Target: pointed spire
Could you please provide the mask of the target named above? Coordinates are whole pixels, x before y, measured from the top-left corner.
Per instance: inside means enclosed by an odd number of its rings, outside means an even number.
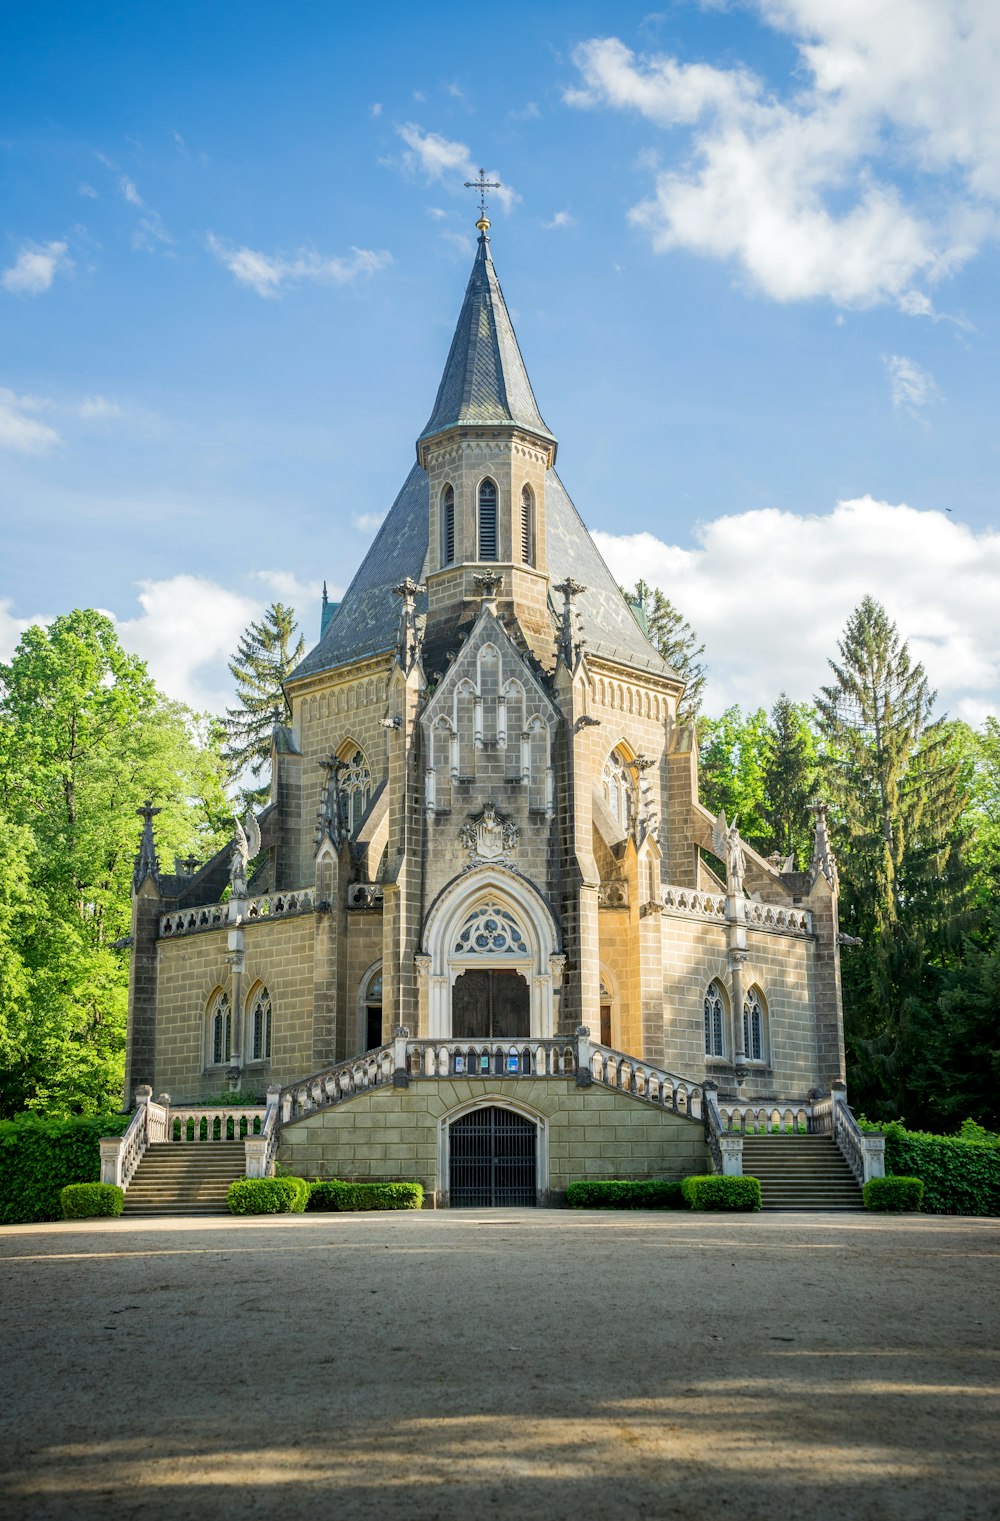
[[[137,892],[146,878],[152,878],[155,886],[159,889],[159,867],[155,844],[152,820],[162,809],[152,807],[151,800],[147,799],[143,806],[135,813],[144,821],[139,850],[134,866],[133,877],[133,892]]]
[[[820,875],[824,876],[835,894],[839,889],[839,875],[832,847],[827,820],[828,805],[822,801],[816,801],[808,806],[816,818],[813,853],[811,863],[811,886],[814,886]]]
[[[540,415],[490,254],[490,243],[485,228],[481,228],[476,258],[431,416],[418,441],[418,446],[429,437],[456,425],[520,427],[555,445],[555,440]]]
[[[426,591],[426,587],[408,576],[392,588],[394,594],[401,599],[400,618],[397,642],[397,654],[403,669],[407,674],[411,670],[420,652],[421,635],[418,629],[415,608],[416,597]]]

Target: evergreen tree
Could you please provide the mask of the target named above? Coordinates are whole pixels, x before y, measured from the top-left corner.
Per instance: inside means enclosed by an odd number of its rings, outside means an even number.
[[[841,866],[842,923],[865,944],[844,958],[845,1025],[852,1082],[868,1114],[898,1114],[916,1088],[913,1068],[926,1050],[926,1021],[939,993],[942,963],[962,921],[968,901],[960,823],[962,807],[958,767],[948,752],[944,727],[931,719],[934,698],[921,663],[914,663],[881,605],[868,596],[851,616],[839,645],[840,661],[830,661],[835,680],[817,698],[820,728],[829,747],[826,781],[834,812]]]
[[[682,614],[658,588],[652,587],[640,579],[631,594],[622,589],[627,601],[641,610],[650,640],[661,655],[685,682],[685,691],[678,708],[678,720],[685,724],[694,722],[699,715],[707,672],[701,661],[705,646],[698,643],[697,636]]]
[[[766,854],[779,853],[785,858],[791,856],[796,867],[803,865],[809,854],[813,827],[808,808],[816,789],[818,763],[816,743],[810,722],[813,713],[807,706],[793,703],[783,691],[772,709],[764,744],[762,816],[768,831]]]
[[[237,706],[228,709],[222,722],[226,739],[224,754],[231,780],[237,782],[248,775],[258,781],[258,785],[241,787],[241,796],[245,806],[259,807],[267,800],[269,785],[258,780],[270,760],[272,732],[276,714],[286,711],[282,684],[304,654],[305,642],[301,634],[296,640],[297,626],[294,609],[275,602],[266,611],[262,619],[251,624],[242,634],[238,649],[228,667],[237,685]]]

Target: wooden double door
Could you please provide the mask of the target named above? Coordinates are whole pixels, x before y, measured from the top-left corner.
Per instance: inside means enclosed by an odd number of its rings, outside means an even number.
[[[516,971],[504,969],[477,970],[466,971],[457,978],[452,991],[452,1038],[476,1040],[487,1039],[522,1039],[530,1036],[530,992],[525,978]]]

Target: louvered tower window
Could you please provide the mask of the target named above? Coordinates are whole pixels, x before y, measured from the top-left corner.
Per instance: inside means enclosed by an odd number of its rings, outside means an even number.
[[[478,560],[483,561],[497,561],[497,508],[498,496],[496,484],[491,479],[486,479],[480,484],[478,497],[479,549]]]
[[[527,565],[534,565],[534,506],[532,494],[530,488],[526,485],[522,488],[521,501],[521,550],[522,562]]]
[[[451,485],[446,485],[442,491],[441,502],[441,562],[444,567],[455,562],[455,503],[454,490]]]

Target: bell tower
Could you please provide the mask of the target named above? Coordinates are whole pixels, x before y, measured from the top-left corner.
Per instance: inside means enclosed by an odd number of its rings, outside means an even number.
[[[456,623],[468,622],[482,599],[474,578],[490,571],[501,577],[497,600],[503,613],[512,613],[528,645],[544,664],[551,665],[553,650],[552,618],[548,608],[548,569],[546,561],[546,479],[556,457],[557,442],[539,413],[491,256],[488,218],[483,207],[476,225],[479,232],[477,254],[431,416],[417,442],[417,458],[428,474],[429,522],[426,583],[428,599],[427,641],[431,647]],[[474,188],[485,189],[484,175]]]

